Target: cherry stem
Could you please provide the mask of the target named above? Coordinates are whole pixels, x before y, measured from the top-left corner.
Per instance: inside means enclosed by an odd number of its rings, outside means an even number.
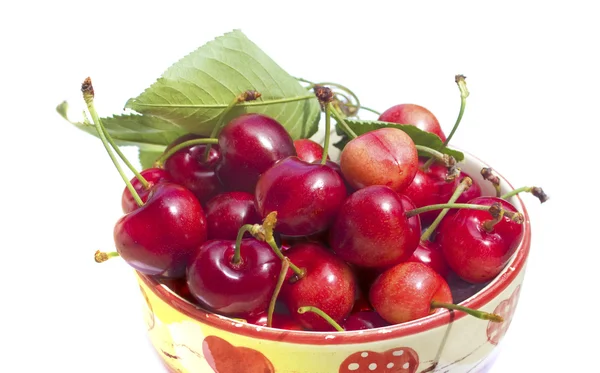
[[[361,106],[350,104],[346,104],[346,106],[347,106],[359,109],[368,111],[377,115],[380,116],[381,114],[380,112],[374,109],[364,106],[361,105]]]
[[[455,304],[439,302],[435,301],[431,301],[431,309],[439,308],[443,308],[451,310],[455,310],[464,312],[470,315],[483,320],[488,320],[494,322],[500,323],[504,321],[503,317],[497,314],[485,312],[484,311],[476,310],[470,308]]]
[[[446,215],[450,209],[445,207],[440,213],[433,222],[422,235],[420,239],[423,242],[428,240],[442,220]],[[448,202],[452,204],[460,197],[460,195],[472,185],[472,179],[466,176],[457,187]]]
[[[456,160],[451,156],[447,154],[441,153],[440,151],[421,145],[415,145],[416,149],[419,151],[427,153],[433,157],[432,159],[437,159],[444,163],[447,167],[454,167],[456,163]],[[423,167],[425,168],[425,164]]]
[[[287,258],[283,255],[280,249],[277,245],[274,239],[270,239],[272,240],[264,241],[266,242],[270,245],[272,249],[279,258],[279,259],[283,261],[288,260],[290,269],[294,272],[295,276],[293,279],[293,283],[297,281],[305,276],[305,271],[299,268],[295,265]]]
[[[352,139],[358,137],[356,133],[351,129],[345,121],[343,117],[332,104],[333,103],[329,103],[331,113],[336,120],[340,126],[341,129]]]
[[[499,212],[496,204],[489,206],[473,204],[449,203],[443,204],[436,204],[425,206],[418,208],[412,210],[406,211],[406,217],[409,218],[413,216],[424,212],[448,208],[465,209],[470,209],[483,211],[487,211],[491,213],[493,217],[496,217],[500,211]],[[500,210],[504,211],[503,213],[515,222],[522,223],[523,219],[522,214],[505,211],[500,208]]]
[[[303,314],[307,312],[311,312],[316,314],[324,319],[334,328],[338,331],[343,332],[344,330],[339,324],[323,311],[317,307],[309,306],[298,307],[297,311],[299,314]]]
[[[329,104],[325,105],[325,131],[324,148],[322,156],[321,165],[325,165],[327,161],[328,152],[330,141],[330,135],[331,129],[330,127],[331,107]]]
[[[250,232],[254,229],[254,225],[250,224],[244,224],[238,231],[238,233],[236,239],[234,255],[231,261],[232,264],[236,265],[240,263],[241,261],[241,244],[243,237],[246,232]]]
[[[494,203],[491,208],[494,208],[494,212],[490,211],[493,215],[493,219],[485,221],[482,223],[483,229],[487,232],[492,232],[495,225],[501,221],[504,216],[505,212],[505,210],[501,208],[501,206],[502,205]]]
[[[442,146],[439,150],[442,150],[447,147],[448,144],[458,128],[463,116],[465,110],[466,104],[466,98],[470,95],[466,85],[466,77],[463,75],[455,75],[455,81],[459,88],[461,96],[461,104],[459,113],[456,121],[450,133],[447,137]],[[424,169],[427,169],[435,160],[434,158],[430,158],[423,166]]]
[[[84,100],[92,117],[96,130],[105,148],[117,170],[121,176],[135,201],[138,206],[143,206],[143,202],[128,178],[123,171],[118,161],[112,151],[101,125],[101,121],[95,109],[94,102],[94,90],[92,84],[91,78],[87,77],[83,82],[81,88]]]
[[[217,144],[218,140],[215,138],[200,138],[186,141],[176,145],[171,148],[167,150],[155,161],[154,165],[157,167],[162,167],[168,158],[180,150],[192,146],[202,144]]]
[[[484,167],[480,172],[484,180],[488,181],[492,184],[495,189],[496,193],[496,197],[500,197],[501,195],[501,190],[500,181],[499,177],[493,174],[493,172],[492,168],[486,167]]]
[[[526,186],[513,190],[505,194],[500,197],[502,199],[507,199],[512,197],[520,193],[525,192],[530,193],[539,199],[541,204],[542,203],[546,202],[549,198],[543,190],[542,188],[533,186]]]
[[[285,257],[282,262],[282,266],[278,280],[269,304],[267,316],[267,327],[272,327],[272,321],[277,299],[287,275],[288,270],[290,266],[290,262],[289,258]]]
[[[114,257],[118,257],[121,255],[117,252],[103,252],[99,250],[97,250],[94,255],[94,259],[96,263],[102,263]]]

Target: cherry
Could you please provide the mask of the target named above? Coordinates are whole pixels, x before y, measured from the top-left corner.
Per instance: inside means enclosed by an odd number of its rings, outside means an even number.
[[[114,228],[114,239],[117,251],[123,259],[135,269],[147,275],[156,275],[175,278],[184,276],[186,267],[191,256],[196,250],[198,246],[206,240],[206,219],[204,211],[193,193],[186,188],[174,183],[162,182],[153,187],[145,204],[119,219]]]
[[[441,248],[437,243],[426,240],[420,242],[416,249],[407,261],[412,262],[422,263],[430,267],[446,280],[450,272],[450,268],[447,263]]]
[[[308,139],[299,139],[294,141],[294,146],[296,150],[297,156],[302,160],[309,163],[317,162],[321,162],[323,155],[324,148],[318,143],[312,140]],[[330,156],[327,156],[328,161]]]
[[[378,277],[372,285],[369,295],[370,301],[376,311],[383,319],[392,324],[402,323],[424,317],[436,311],[431,306],[432,300],[444,303],[452,303],[452,298],[450,288],[444,279],[431,268],[421,263],[405,262],[392,267]]]
[[[238,251],[235,240],[214,240],[208,241],[201,245],[191,262],[187,271],[187,282],[191,293],[199,303],[210,310],[226,316],[245,318],[264,312],[269,305],[281,267],[281,262],[267,243],[252,238],[241,240]]]
[[[346,320],[342,325],[344,329],[348,331],[359,330],[363,330],[375,328],[388,326],[390,324],[384,320],[377,312],[373,311],[362,311],[360,312],[352,313]]]
[[[250,113],[236,117],[223,128],[218,137],[218,141],[222,158],[215,169],[219,179],[229,190],[253,193],[259,176],[278,161],[286,157],[296,155],[293,140],[284,127],[274,119],[264,115]]]
[[[147,181],[148,186],[144,187],[141,181],[136,177],[132,178],[130,181],[135,190],[139,196],[142,202],[146,202],[153,186],[164,181],[172,181],[171,177],[164,169],[158,168],[149,168],[140,172],[141,176]],[[135,210],[139,207],[133,196],[127,187],[125,187],[122,194],[122,199],[121,203],[123,212],[127,214]]]
[[[487,211],[461,209],[455,213],[444,218],[439,226],[436,241],[441,247],[444,255],[451,269],[467,282],[478,283],[489,281],[499,274],[508,262],[518,246],[523,236],[523,228],[521,224],[504,215],[495,223],[491,214]],[[491,206],[495,203],[499,203],[504,210],[510,212],[518,212],[509,202],[496,197],[480,197],[472,200],[468,203],[486,206]]]
[[[437,135],[442,141],[446,141],[446,137],[442,130],[440,125],[437,119],[431,111],[419,105],[413,104],[401,104],[390,107],[379,116],[378,120],[392,123],[413,125],[422,130]]]
[[[402,197],[387,186],[370,186],[357,191],[347,198],[339,212],[330,231],[330,246],[339,257],[348,262],[359,266],[377,268],[388,267],[404,261],[410,257],[418,245],[420,232],[420,224],[418,219],[412,220],[410,224],[406,215]]]
[[[224,192],[210,199],[206,204],[205,213],[206,211],[208,239],[222,239],[235,240],[241,226],[247,224],[259,224],[262,220],[255,209],[254,195],[244,192]]]
[[[265,217],[273,211],[277,211],[277,231],[284,235],[293,236],[303,236],[315,234],[324,231],[328,228],[347,195],[346,189],[343,180],[334,169],[325,165],[307,163],[296,157],[289,157],[280,161],[261,175],[256,186],[256,206],[260,216]]]
[[[273,313],[272,327],[274,328],[287,330],[304,331],[305,329],[293,318],[289,314],[277,313]],[[260,316],[249,319],[248,322],[252,324],[265,327],[267,324],[267,314],[262,313]]]
[[[412,181],[417,171],[418,159],[417,149],[412,139],[404,131],[393,128],[381,128],[363,134],[349,141],[341,153],[340,166],[345,179],[353,188],[358,189],[373,185],[382,185],[387,186],[398,192],[402,192]]]
[[[215,195],[222,189],[221,185],[215,173],[215,168],[220,158],[219,145],[197,144],[179,150],[168,157],[164,163],[164,168],[171,176],[173,181],[184,186],[193,192],[202,204]],[[186,134],[176,139],[167,147],[166,151],[186,141],[203,138],[204,137],[192,134]],[[208,146],[210,146],[208,157],[205,157],[205,152]]]
[[[356,283],[355,278],[350,268],[345,262],[321,245],[314,243],[301,243],[293,247],[285,253],[289,260],[305,272],[301,278],[294,282],[296,275],[289,270],[288,275],[289,280],[285,282],[281,290],[280,297],[291,312],[293,317],[306,329],[317,331],[327,331],[332,330],[331,325],[324,319],[312,313],[301,314],[294,311],[301,307],[309,306],[317,307],[327,314],[338,323],[343,322],[350,313],[353,307],[356,289]]]

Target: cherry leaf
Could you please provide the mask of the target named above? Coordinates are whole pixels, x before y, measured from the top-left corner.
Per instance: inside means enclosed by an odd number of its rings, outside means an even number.
[[[344,120],[352,130],[359,136],[370,131],[382,128],[396,128],[401,130],[408,134],[416,145],[426,146],[436,150],[441,148],[443,144],[442,140],[438,136],[420,129],[411,125],[401,124],[372,120],[361,120],[346,118]],[[333,145],[341,151],[350,140],[349,136],[342,131],[342,127],[338,125],[336,127],[336,131],[340,134],[342,134],[342,139]],[[465,158],[462,152],[448,148],[446,148],[440,151],[455,158],[458,163]],[[425,156],[428,154],[419,154]]]
[[[191,133],[208,136],[225,112],[225,122],[241,114],[249,112],[267,115],[279,121],[287,130],[294,139],[311,137],[317,131],[320,114],[320,107],[316,97],[300,85],[296,79],[289,75],[240,31],[234,30],[207,43],[181,59],[164,72],[158,80],[136,98],[131,98],[125,106],[140,113],[156,116],[173,123]],[[235,98],[247,90],[256,90],[262,95],[258,100],[237,104],[229,111],[225,111]]]

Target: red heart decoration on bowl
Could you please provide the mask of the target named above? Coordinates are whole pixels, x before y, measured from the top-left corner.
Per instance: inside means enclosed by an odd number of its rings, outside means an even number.
[[[275,371],[271,362],[260,352],[250,348],[234,346],[221,338],[214,336],[207,336],[203,342],[203,355],[215,373],[238,373],[242,372],[249,373],[274,373]]]
[[[419,363],[419,358],[417,353],[413,349],[405,347],[401,347],[388,350],[382,353],[371,351],[360,351],[350,355],[342,363],[339,369],[339,373],[416,373]]]
[[[490,343],[497,345],[506,333],[509,327],[516,308],[520,292],[520,284],[513,292],[511,296],[498,304],[493,313],[497,314],[503,317],[504,321],[500,323],[489,321],[487,328],[487,336]]]

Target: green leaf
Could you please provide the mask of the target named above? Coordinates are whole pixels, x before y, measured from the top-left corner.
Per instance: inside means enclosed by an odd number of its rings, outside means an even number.
[[[435,149],[439,149],[442,147],[443,143],[439,137],[431,133],[422,130],[412,125],[400,124],[371,120],[360,120],[348,118],[343,119],[353,131],[359,136],[370,131],[382,128],[396,128],[401,130],[409,135],[416,145],[421,145]],[[464,155],[462,152],[448,148],[445,148],[440,152],[453,156],[458,163],[464,159]],[[342,150],[350,140],[348,136],[344,134],[341,140],[333,145],[339,149]],[[420,154],[424,156],[428,154]]]
[[[154,163],[163,153],[163,151],[157,151],[140,149],[139,154],[139,160],[143,170],[144,169],[145,169],[153,167]]]
[[[165,119],[192,133],[208,136],[226,108],[239,95],[248,90],[255,90],[261,93],[262,97],[256,101],[239,104],[225,114],[225,123],[234,117],[246,112],[261,113],[274,118],[283,125],[294,139],[307,138],[316,133],[320,116],[320,105],[298,81],[288,74],[241,32],[237,30],[226,34],[204,45],[180,60],[168,69],[156,82],[137,97],[128,101],[126,107],[143,114],[148,114]],[[298,98],[299,97],[311,97],[306,99],[274,104],[266,104],[272,101]]]
[[[186,131],[161,118],[146,115],[129,114],[100,118],[107,131],[117,144],[125,146],[133,145],[145,150],[162,151],[167,145],[180,136],[185,134]],[[97,137],[98,135],[95,126],[85,119],[81,122],[71,121],[67,114],[69,104],[65,101],[58,105],[56,109],[59,114],[65,119],[78,128]]]

